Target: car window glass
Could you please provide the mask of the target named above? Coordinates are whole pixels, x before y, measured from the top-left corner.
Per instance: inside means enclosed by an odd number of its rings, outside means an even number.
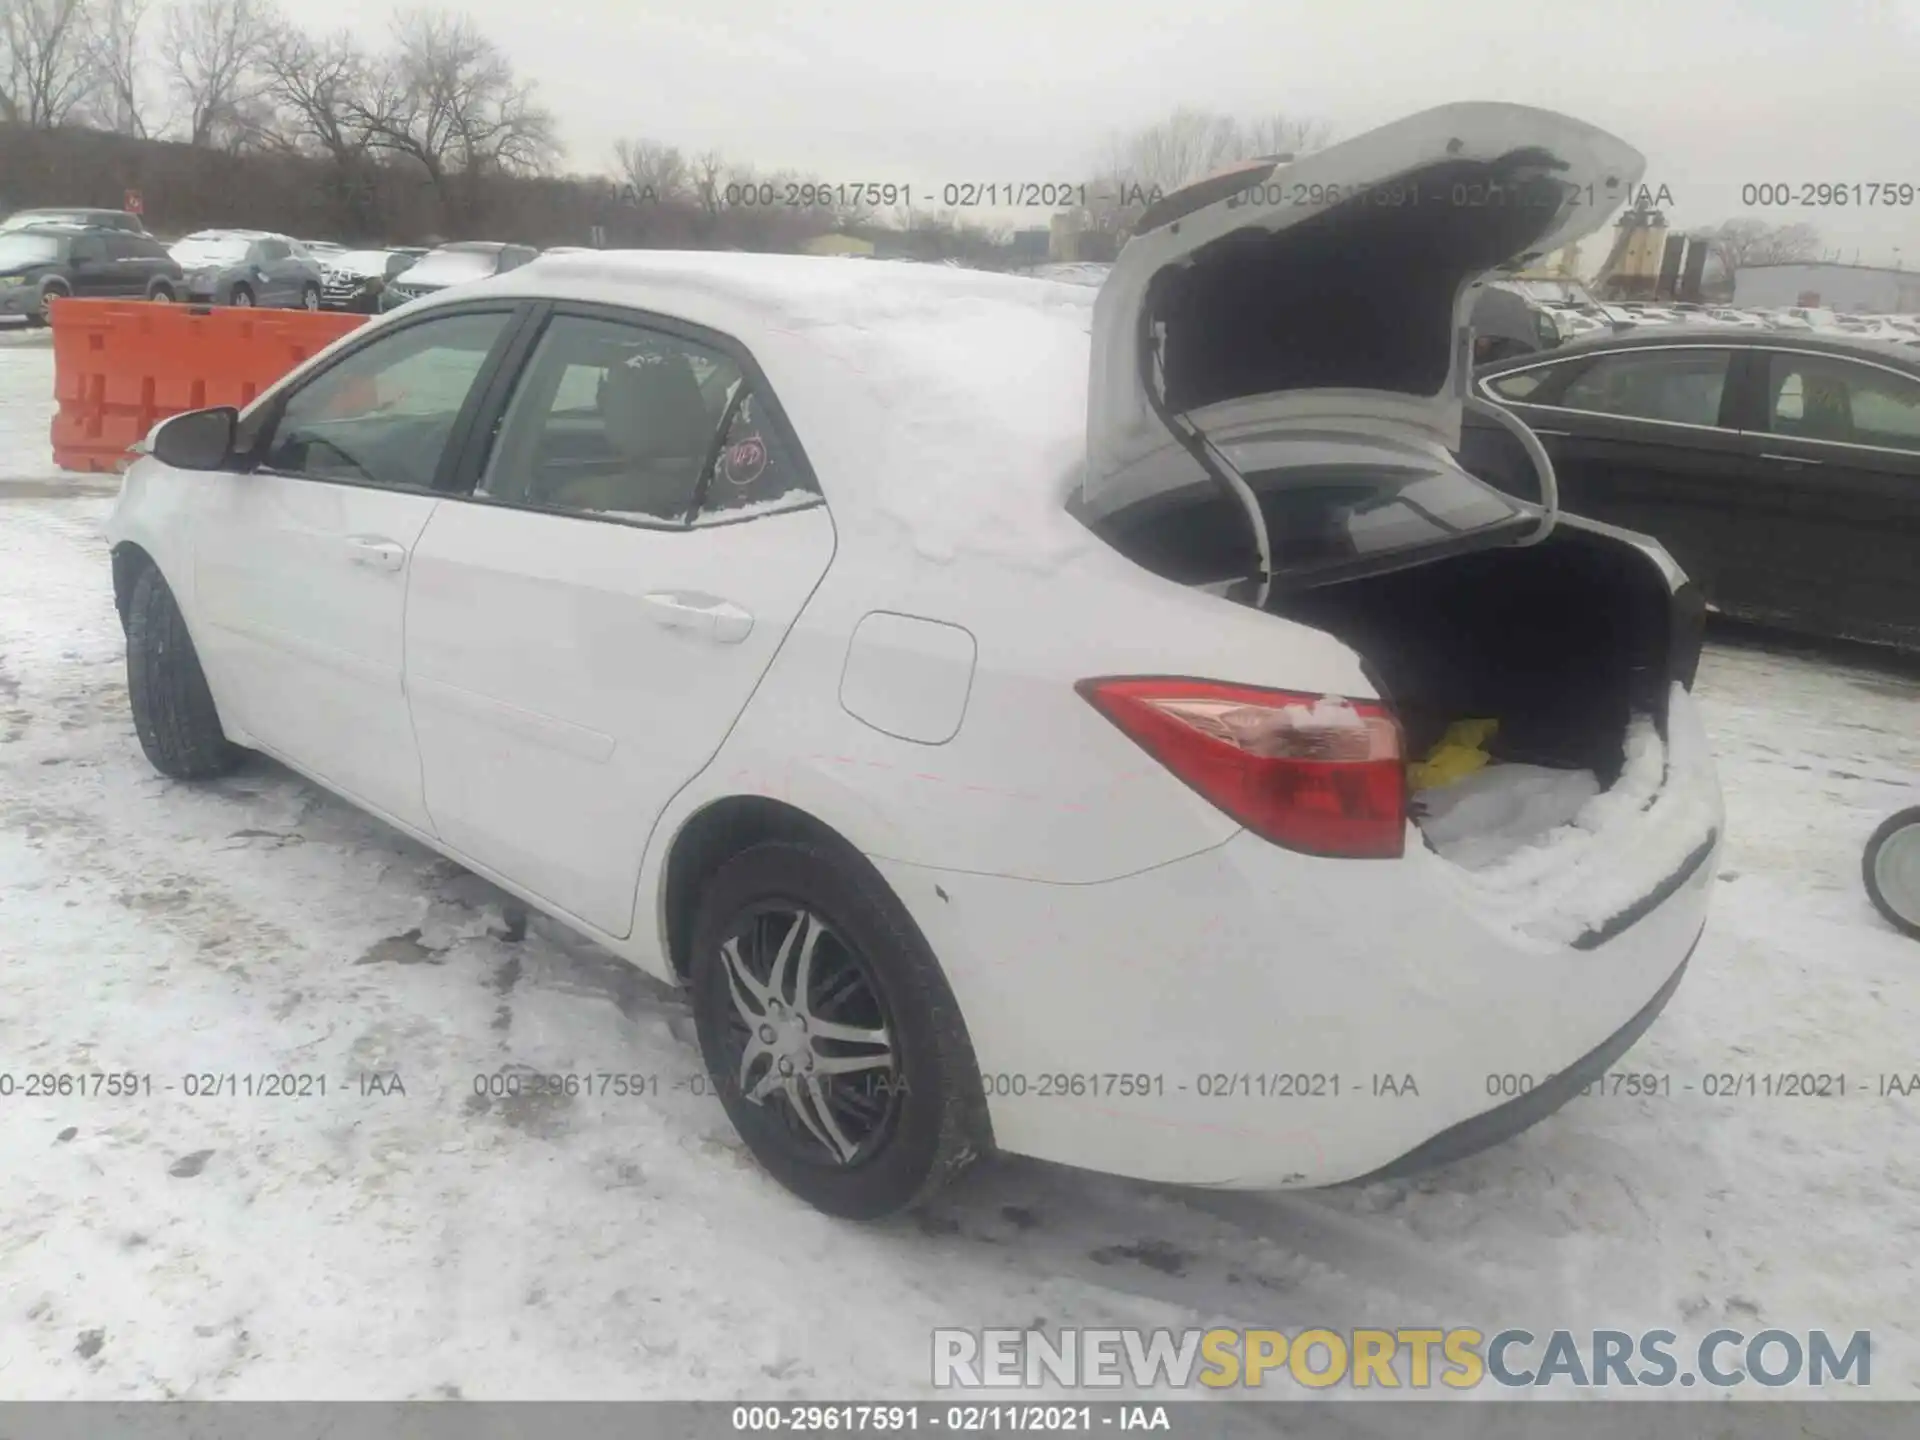
[[[1546,366],[1495,378],[1489,382],[1489,388],[1497,395],[1505,399],[1523,400],[1541,386],[1547,379],[1549,372]]]
[[[542,335],[513,393],[476,494],[508,502],[591,515],[678,521],[690,510],[697,482],[713,451],[724,399],[740,372],[732,359],[698,343],[628,323],[562,315]]]
[[[267,240],[258,242],[258,257],[265,261],[275,261],[287,258],[291,253],[290,249],[285,242]]]
[[[291,394],[275,426],[262,464],[273,471],[394,488],[430,488],[468,391],[510,317],[503,311],[446,317],[402,328],[366,345]]]
[[[1920,381],[1872,366],[1829,357],[1776,352],[1768,358],[1768,428],[1775,434],[1920,452]]]
[[[760,512],[790,508],[810,501],[818,493],[776,426],[772,425],[751,388],[738,395],[697,521],[738,518]]]
[[[97,262],[105,258],[105,248],[102,240],[95,236],[80,236],[73,241],[70,252],[71,263],[86,263]]]
[[[1557,403],[1562,407],[1618,416],[1706,426],[1717,426],[1732,352],[1727,350],[1687,349],[1603,355],[1569,384]]]

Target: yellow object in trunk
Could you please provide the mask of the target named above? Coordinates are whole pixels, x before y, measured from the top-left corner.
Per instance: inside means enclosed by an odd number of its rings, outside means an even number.
[[[1440,788],[1455,783],[1485,767],[1492,759],[1485,747],[1497,731],[1499,722],[1494,719],[1467,719],[1452,723],[1424,760],[1409,765],[1409,783],[1414,791]]]

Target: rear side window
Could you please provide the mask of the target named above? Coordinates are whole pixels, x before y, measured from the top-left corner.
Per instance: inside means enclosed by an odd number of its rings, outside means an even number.
[[[1768,428],[1772,433],[1799,438],[1857,444],[1920,452],[1920,382],[1880,368],[1839,359],[1801,354],[1775,353],[1768,357]]]
[[[1552,372],[1549,367],[1538,367],[1509,375],[1497,377],[1487,382],[1487,388],[1500,398],[1512,400],[1524,400],[1542,386]]]
[[[257,243],[257,252],[260,259],[267,261],[275,261],[288,258],[292,252],[286,242],[273,240],[264,240]]]
[[[563,314],[552,321],[535,348],[510,400],[477,494],[515,504],[609,518],[684,522],[693,506],[698,482],[716,447],[720,420],[741,370],[728,356],[684,338],[631,323]]]
[[[778,426],[772,423],[764,405],[749,387],[734,394],[725,432],[696,522],[734,519],[808,504],[819,493]]]
[[[1718,425],[1732,351],[1678,348],[1670,350],[1625,352],[1601,356],[1568,384],[1556,403],[1559,407],[1621,417],[1710,427]]]

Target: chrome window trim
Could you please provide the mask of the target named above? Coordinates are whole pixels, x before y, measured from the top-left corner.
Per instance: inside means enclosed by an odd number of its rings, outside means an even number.
[[[1802,444],[1829,446],[1838,450],[1920,457],[1920,448],[1909,449],[1786,435],[1769,430],[1745,430],[1558,406],[1504,396],[1492,389],[1493,382],[1549,366],[1575,363],[1580,357],[1563,356],[1514,367],[1476,382],[1478,388],[1495,403],[1553,414],[1584,416],[1687,431],[1702,431],[1719,435],[1764,437]],[[1843,353],[1786,345],[1767,345],[1744,341],[1704,342],[1630,346],[1606,350],[1594,357],[1682,350],[1715,350],[1759,352],[1764,355],[1791,354],[1879,369],[1920,388],[1920,376],[1883,361]]]

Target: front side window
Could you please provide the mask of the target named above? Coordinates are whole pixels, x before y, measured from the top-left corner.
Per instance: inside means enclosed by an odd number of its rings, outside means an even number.
[[[1567,385],[1556,403],[1560,407],[1622,417],[1701,426],[1717,426],[1732,356],[1730,350],[1678,348],[1671,350],[1626,352],[1602,356]]]
[[[1920,382],[1887,370],[1838,358],[1777,352],[1768,357],[1767,425],[1771,433],[1799,438],[1840,442],[1920,452]]]
[[[613,518],[682,522],[691,510],[699,481],[716,450],[719,426],[742,372],[732,359],[697,342],[625,322],[562,314],[552,321],[536,346],[511,399],[477,494],[510,503]]]
[[[256,257],[263,262],[271,262],[287,259],[292,252],[286,242],[273,240],[263,240],[256,243]]]
[[[510,320],[509,312],[499,311],[440,317],[387,334],[333,365],[287,397],[260,462],[264,469],[316,479],[400,489],[430,489],[442,462],[457,419],[479,373]]]

